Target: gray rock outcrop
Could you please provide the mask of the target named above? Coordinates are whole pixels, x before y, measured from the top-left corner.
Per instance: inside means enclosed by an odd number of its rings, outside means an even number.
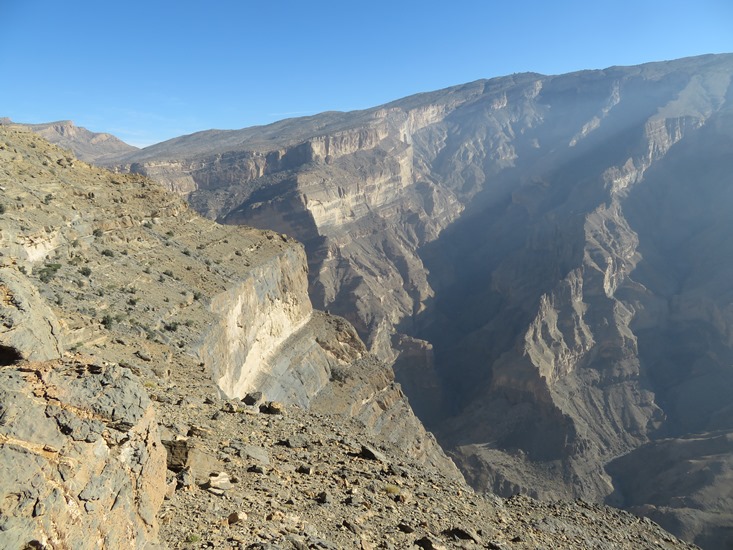
[[[61,328],[55,315],[42,299],[37,290],[23,275],[8,267],[0,268],[0,318],[3,328],[0,332],[0,364],[9,365],[21,359],[32,361],[43,361],[59,357],[63,351],[61,341]]]
[[[80,360],[23,363],[18,369],[5,367],[0,373],[0,462],[0,545],[4,548],[118,548],[122,547],[149,548],[156,542],[158,526],[156,516],[165,492],[165,452],[158,436],[154,410],[143,388],[125,368],[89,364]]]

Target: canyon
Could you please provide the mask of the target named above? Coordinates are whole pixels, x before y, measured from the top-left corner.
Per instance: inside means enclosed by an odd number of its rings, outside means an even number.
[[[605,505],[568,501],[547,504],[521,496],[506,500],[474,492],[412,411],[389,366],[370,353],[347,320],[313,309],[307,295],[306,262],[302,246],[285,234],[216,224],[195,214],[181,199],[140,175],[120,175],[89,165],[19,125],[0,124],[0,533],[2,548],[252,548],[537,548],[693,548],[651,522]]]
[[[718,55],[560,75],[517,74],[416,95],[371,109],[348,113],[331,112],[243,130],[202,132],[99,160],[118,171],[144,174],[183,196],[200,214],[228,225],[250,225],[291,235],[304,244],[309,263],[309,295],[315,306],[348,319],[373,355],[390,364],[415,411],[477,489],[507,496],[522,492],[538,498],[585,498],[631,509],[700,544],[711,547],[730,537],[733,414],[727,397],[732,391],[729,216],[732,139],[731,80],[733,56]],[[651,455],[679,457],[662,463],[640,486],[636,476]],[[670,481],[688,469],[691,479],[683,491]]]
[[[154,385],[189,372],[175,384],[195,394],[194,384],[216,383],[221,394],[237,400],[258,389],[272,399],[358,421],[369,436],[400,446],[411,459],[451,479],[465,478],[479,494],[524,495],[543,501],[582,499],[628,509],[707,549],[727,548],[733,539],[733,368],[730,195],[733,189],[733,54],[708,56],[561,75],[517,74],[416,95],[365,111],[325,113],[242,130],[208,130],[136,150],[62,122],[30,128],[118,174],[109,174],[56,151],[42,158],[11,144],[3,150],[20,164],[25,188],[6,195],[32,198],[36,220],[26,211],[3,230],[6,266],[47,275],[59,263],[58,273],[43,290],[19,293],[46,305],[34,308],[46,352],[36,360],[58,360],[61,349],[90,346],[111,363],[133,365]],[[58,258],[106,266],[105,249],[130,267],[106,268],[89,283]],[[23,330],[3,335],[2,346],[28,360],[38,347]],[[62,182],[41,193],[29,178],[51,172]],[[144,288],[149,309],[130,312],[131,289]],[[89,192],[89,182],[70,169],[106,179]],[[166,358],[155,372],[139,356]],[[117,319],[111,332],[99,331],[99,320]],[[72,212],[102,204],[92,218]],[[83,296],[73,307],[59,296]],[[152,522],[139,529],[141,537],[155,529]],[[199,219],[186,205],[217,223]]]

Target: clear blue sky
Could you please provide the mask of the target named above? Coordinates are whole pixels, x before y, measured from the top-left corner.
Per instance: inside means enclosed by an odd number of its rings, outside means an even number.
[[[412,94],[479,79],[526,71],[551,74],[668,59],[706,53],[733,52],[733,0],[591,0],[577,1],[467,0],[423,1],[239,0],[93,0],[0,0],[0,115],[23,123],[69,119],[94,131],[107,131],[138,147],[203,129],[244,127],[327,110],[351,110],[369,107]]]

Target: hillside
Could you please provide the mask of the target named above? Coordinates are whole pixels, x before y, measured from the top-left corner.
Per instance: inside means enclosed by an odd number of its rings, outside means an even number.
[[[309,294],[315,305],[349,319],[373,354],[390,363],[417,413],[452,455],[475,488],[508,496],[519,492],[541,498],[582,498],[619,505],[651,517],[676,533],[709,548],[724,548],[733,535],[732,415],[728,397],[733,389],[730,293],[730,236],[733,56],[728,54],[553,76],[518,74],[421,94],[360,112],[323,114],[239,131],[208,131],[186,136],[110,160],[118,170],[145,174],[183,195],[200,214],[230,225],[246,224],[287,233],[305,243],[309,265]],[[640,476],[650,456],[668,457],[651,476]]]
[[[66,149],[72,150],[76,157],[87,162],[102,162],[106,159],[132,153],[139,150],[135,147],[127,144],[111,134],[91,132],[85,128],[76,126],[73,122],[68,120],[42,124],[23,124],[40,135],[51,143]],[[14,124],[9,118],[1,118],[0,124]]]

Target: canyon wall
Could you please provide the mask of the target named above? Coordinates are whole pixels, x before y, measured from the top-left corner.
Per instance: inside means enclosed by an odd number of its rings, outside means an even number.
[[[397,376],[425,419],[476,486],[506,494],[525,492],[541,497],[576,496],[631,506],[669,521],[669,526],[702,541],[723,540],[711,518],[689,519],[708,505],[699,500],[683,504],[671,493],[645,508],[629,493],[624,471],[608,466],[662,438],[711,437],[711,431],[733,429],[722,395],[733,388],[730,367],[728,217],[731,146],[731,55],[719,55],[554,76],[523,74],[477,82],[407,98],[362,112],[325,114],[239,131],[211,131],[175,139],[114,160],[119,170],[148,173],[183,194],[199,212],[229,224],[251,224],[293,235],[304,243],[308,255],[310,295],[316,305],[350,319],[372,353],[395,364]],[[705,487],[718,487],[719,503],[728,501],[722,473],[711,473]]]

